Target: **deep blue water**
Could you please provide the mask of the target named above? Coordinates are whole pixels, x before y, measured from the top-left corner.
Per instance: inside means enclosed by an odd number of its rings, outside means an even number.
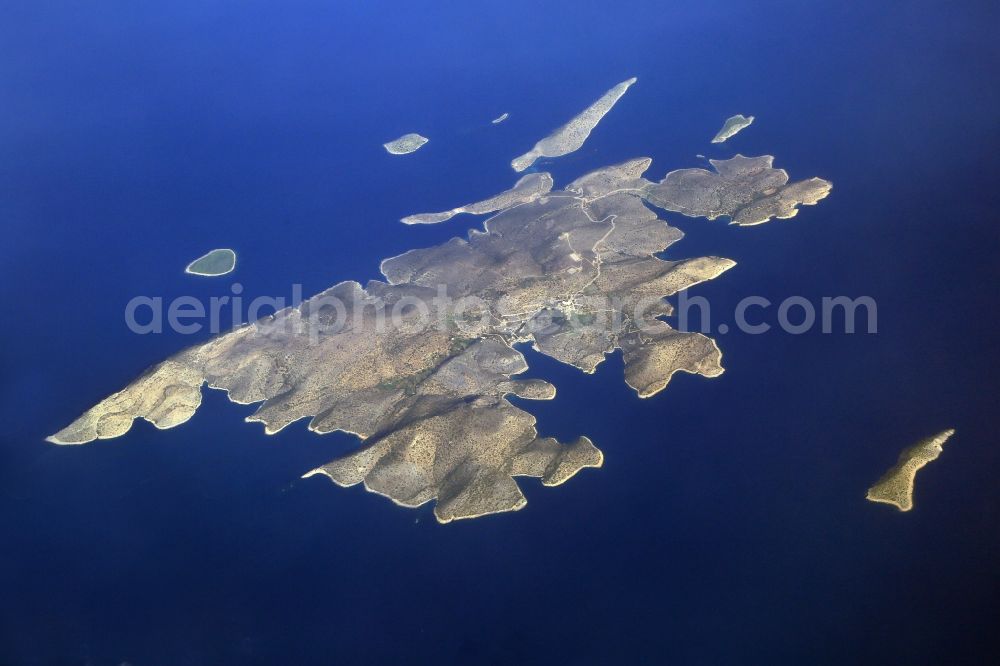
[[[0,664],[703,664],[986,663],[996,658],[1000,581],[997,306],[999,13],[994,3],[595,3],[402,3],[260,2],[83,3],[20,0],[0,8],[0,423]],[[82,447],[53,447],[42,439],[165,356],[207,336],[135,335],[126,328],[122,310],[132,296],[224,295],[238,281],[247,295],[286,295],[299,282],[307,295],[343,279],[371,280],[381,258],[442,241],[482,222],[462,217],[434,228],[402,227],[402,214],[446,208],[499,191],[515,181],[508,162],[613,84],[635,74],[639,80],[579,152],[544,165],[562,183],[592,168],[644,154],[655,158],[651,175],[701,163],[694,155],[770,154],[796,178],[817,175],[835,183],[830,198],[790,219],[747,230],[665,214],[688,234],[666,256],[725,255],[738,267],[694,291],[725,314],[744,296],[872,296],[878,303],[878,334],[720,335],[727,373],[713,381],[683,375],[655,399],[641,401],[623,384],[617,356],[592,377],[528,351],[531,373],[557,383],[556,401],[527,404],[546,436],[590,436],[606,453],[606,464],[552,490],[524,479],[529,506],[516,513],[439,527],[428,507],[408,512],[375,495],[298,476],[353,446],[347,435],[315,437],[300,422],[270,439],[215,391],[188,425],[162,433],[141,422],[126,437]],[[864,500],[865,491],[903,447],[948,426],[958,429],[941,458],[918,476],[916,509],[908,515]],[[240,254],[237,272],[216,281],[183,275],[186,263],[211,248],[229,246]],[[721,148],[707,141],[732,113],[754,114],[757,122]],[[410,130],[432,138],[418,154],[388,157],[380,144]],[[505,110],[511,119],[495,128],[488,121]]]

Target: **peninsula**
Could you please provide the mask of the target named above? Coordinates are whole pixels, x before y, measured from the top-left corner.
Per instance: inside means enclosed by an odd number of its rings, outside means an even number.
[[[551,191],[553,184],[553,180],[549,174],[544,172],[527,174],[516,182],[514,187],[499,194],[482,201],[461,206],[445,212],[416,214],[405,217],[400,220],[405,224],[431,224],[443,222],[458,214],[465,213],[480,215],[487,214],[511,207],[518,204],[530,202]]]

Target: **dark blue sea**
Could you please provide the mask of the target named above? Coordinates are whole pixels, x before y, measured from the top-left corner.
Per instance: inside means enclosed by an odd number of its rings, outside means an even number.
[[[1000,177],[1000,9],[988,2],[366,2],[178,0],[174,2],[10,0],[0,11],[0,665],[452,664],[986,664],[1000,659],[1000,483],[998,308]],[[299,475],[357,446],[349,434],[315,436],[300,421],[272,438],[242,419],[253,410],[210,390],[193,420],[167,432],[140,421],[126,437],[75,447],[56,447],[43,440],[153,364],[210,334],[134,334],[122,314],[132,297],[222,296],[239,284],[246,296],[312,294],[344,279],[377,279],[380,259],[462,235],[483,221],[466,215],[434,227],[405,227],[399,217],[485,198],[515,182],[508,162],[615,84],[634,75],[639,79],[578,152],[541,164],[562,186],[588,170],[638,156],[653,157],[651,177],[736,154],[769,154],[796,179],[817,176],[834,182],[831,196],[792,219],[744,229],[663,212],[687,236],[665,253],[669,259],[715,254],[735,259],[738,267],[695,289],[722,318],[744,297],[871,296],[877,303],[877,332],[717,334],[727,372],[716,380],[682,374],[653,399],[641,400],[622,381],[622,359],[614,355],[592,376],[525,349],[533,375],[557,384],[557,400],[520,404],[537,416],[540,433],[568,440],[586,434],[605,452],[605,464],[553,489],[523,478],[528,507],[517,512],[439,526],[429,506],[407,511],[378,496]],[[865,491],[907,445],[951,426],[957,434],[918,478],[913,512],[865,501]],[[186,263],[216,247],[232,247],[240,257],[235,273],[212,280],[183,274]],[[708,143],[726,116],[754,114],[756,123],[720,147]],[[380,145],[410,131],[432,139],[414,155],[390,157]]]

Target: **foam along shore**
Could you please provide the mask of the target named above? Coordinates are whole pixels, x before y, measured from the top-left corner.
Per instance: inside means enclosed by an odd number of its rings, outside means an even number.
[[[735,135],[750,125],[754,120],[754,116],[745,116],[738,114],[727,119],[723,126],[711,141],[712,144],[722,143]]]
[[[235,269],[236,261],[236,254],[232,249],[224,248],[222,249],[215,249],[190,263],[185,269],[185,273],[201,276],[210,277],[222,276],[231,272]]]
[[[408,133],[395,140],[382,144],[388,153],[395,155],[399,155],[408,154],[414,152],[427,143],[430,140],[416,133]]]
[[[896,464],[885,473],[868,491],[866,497],[869,501],[894,505],[902,512],[910,511],[914,505],[912,500],[916,473],[925,466],[939,457],[943,450],[943,445],[954,433],[954,429],[948,429],[932,437],[927,438],[904,450],[900,455]]]
[[[461,206],[450,210],[437,213],[425,213],[412,215],[402,218],[402,222],[409,225],[420,224],[434,224],[446,221],[458,214],[465,213],[480,215],[486,214],[509,208],[517,204],[530,202],[550,192],[553,186],[553,180],[550,174],[543,172],[528,174],[519,179],[512,188],[485,200]]]
[[[501,123],[506,120],[509,116],[509,113],[505,112],[499,116],[491,121],[492,124],[497,124]]]
[[[637,79],[633,77],[616,85],[578,115],[546,137],[536,143],[533,149],[511,161],[511,166],[516,171],[521,173],[541,157],[557,157],[571,153],[581,148],[591,132]]]

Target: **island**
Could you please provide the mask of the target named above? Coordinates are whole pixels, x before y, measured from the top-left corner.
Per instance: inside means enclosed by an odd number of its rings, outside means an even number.
[[[191,262],[185,269],[185,273],[208,277],[222,276],[231,272],[235,269],[236,259],[236,253],[231,249],[224,248],[222,249],[214,249],[201,257]]]
[[[313,433],[347,432],[362,440],[361,446],[304,474],[347,486],[358,484],[407,508],[435,501],[434,514],[441,523],[523,508],[527,502],[515,478],[536,476],[546,487],[562,484],[584,469],[600,467],[605,456],[583,434],[569,442],[538,436],[535,417],[509,399],[551,400],[556,388],[544,379],[518,379],[527,368],[523,346],[592,374],[609,354],[620,351],[625,382],[643,399],[663,391],[679,371],[709,378],[722,374],[722,352],[714,340],[700,333],[679,331],[664,320],[674,312],[666,298],[721,275],[736,263],[724,257],[663,258],[684,235],[650,208],[666,201],[691,217],[719,211],[717,206],[677,202],[676,170],[658,182],[644,178],[652,160],[638,158],[593,171],[556,190],[549,174],[529,174],[504,193],[461,209],[497,210],[480,228],[438,245],[410,251],[382,261],[380,280],[341,282],[307,300],[178,353],[146,371],[132,383],[98,403],[47,440],[57,444],[78,444],[125,435],[139,418],[163,430],[187,422],[201,405],[203,386],[224,391],[233,403],[259,405],[246,420],[261,423],[269,435],[305,418]],[[770,172],[771,156],[714,162],[719,176],[695,179],[697,202],[724,201],[732,214],[781,193],[786,178]],[[801,197],[789,195],[765,210],[786,213]],[[759,167],[755,177],[745,174],[746,159]],[[813,200],[830,191],[821,180]]]
[[[866,499],[873,502],[891,504],[904,512],[912,510],[914,484],[916,473],[925,466],[939,457],[947,440],[954,435],[954,429],[949,429],[923,440],[903,451],[899,456],[897,463],[884,474],[867,492]]]
[[[430,140],[416,133],[408,133],[395,140],[382,144],[387,152],[393,155],[400,155],[413,153],[427,143]]]
[[[726,120],[723,126],[711,141],[712,144],[721,143],[734,136],[742,130],[750,125],[754,120],[754,116],[745,116],[737,114],[731,117]]]
[[[633,77],[616,85],[578,115],[546,137],[536,143],[530,151],[512,160],[511,165],[515,171],[521,172],[530,167],[541,157],[556,157],[572,153],[580,148],[597,125],[638,78]]]
[[[491,123],[495,125],[501,123],[506,120],[509,116],[509,113],[505,112],[498,117],[492,120]]]

